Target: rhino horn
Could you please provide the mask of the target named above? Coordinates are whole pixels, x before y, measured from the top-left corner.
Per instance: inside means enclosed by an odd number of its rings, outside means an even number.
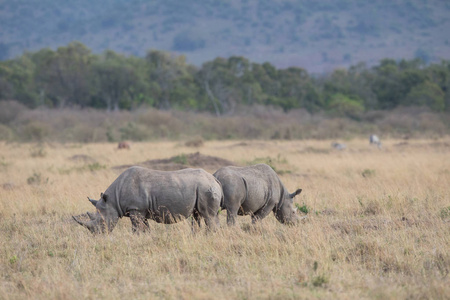
[[[302,189],[297,189],[295,192],[289,195],[291,199],[292,198],[293,198],[302,192]]]
[[[72,216],[73,219],[79,224],[83,226],[87,226],[84,224],[86,223],[82,221],[77,217],[79,216]]]
[[[92,204],[93,205],[96,207],[98,200],[94,200],[88,197],[87,196],[88,199]]]
[[[79,224],[87,228],[92,232],[94,228],[94,223],[93,225],[94,220],[88,221],[90,222],[85,222],[79,219],[78,216],[72,216],[75,221]]]

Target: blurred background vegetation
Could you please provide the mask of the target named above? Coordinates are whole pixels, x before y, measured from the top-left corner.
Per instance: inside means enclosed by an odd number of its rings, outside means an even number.
[[[186,63],[185,58],[162,51],[150,50],[145,57],[127,56],[108,50],[101,54],[94,54],[83,43],[73,42],[54,51],[47,48],[34,52],[27,52],[17,58],[0,62],[0,140],[84,142],[115,141],[126,139],[138,141],[162,138],[177,139],[193,136],[200,136],[206,139],[229,139],[252,138],[275,139],[324,138],[343,138],[376,132],[397,136],[422,136],[433,137],[448,134],[450,126],[450,60],[427,64],[420,59],[398,61],[387,59],[372,67],[360,64],[323,75],[310,75],[306,70],[296,67],[280,69],[268,63],[253,63],[243,57],[217,58],[198,67]]]
[[[120,109],[131,110],[144,106],[160,109],[170,109],[201,112],[210,112],[219,115],[233,114],[244,106],[261,105],[279,108],[286,112],[295,109],[304,109],[311,113],[321,111],[358,120],[362,113],[373,110],[381,110],[413,106],[426,107],[435,112],[450,111],[450,61],[444,59],[439,63],[425,63],[422,59],[402,60],[385,59],[375,66],[368,67],[363,63],[322,75],[311,75],[305,69],[294,67],[283,69],[277,68],[268,62],[261,64],[250,62],[246,57],[234,56],[227,59],[219,58],[206,62],[200,67],[188,64],[183,56],[176,56],[165,51],[150,50],[145,57],[127,56],[108,50],[101,54],[93,54],[89,48],[79,42],[73,42],[55,51],[47,48],[34,52],[27,52],[17,58],[0,62],[0,100],[15,100],[29,108],[45,107],[49,108],[88,107],[116,111]]]

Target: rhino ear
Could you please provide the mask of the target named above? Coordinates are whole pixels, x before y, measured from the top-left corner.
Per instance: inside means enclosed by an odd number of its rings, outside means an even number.
[[[103,193],[101,193],[101,196],[106,203],[108,199],[109,198],[108,195],[107,195]]]
[[[289,195],[291,199],[292,198],[293,198],[298,195],[302,192],[302,189],[297,189],[295,192]]]

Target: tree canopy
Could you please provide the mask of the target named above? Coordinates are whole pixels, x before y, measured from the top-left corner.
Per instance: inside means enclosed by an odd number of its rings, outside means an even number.
[[[450,111],[450,60],[428,65],[420,59],[398,61],[384,58],[377,66],[369,67],[362,63],[343,69],[338,69],[328,74],[318,76],[309,74],[305,69],[294,67],[278,69],[269,63],[253,63],[244,57],[217,58],[198,67],[188,64],[184,56],[176,56],[165,51],[150,50],[145,57],[127,56],[108,50],[101,54],[94,54],[83,43],[73,42],[56,50],[42,49],[36,52],[27,52],[16,58],[0,62],[0,100],[15,100],[31,108],[42,106],[53,108],[74,107],[91,107],[109,110],[132,109],[145,105],[155,108],[213,112],[217,115],[234,113],[239,107],[257,104],[279,107],[285,111],[302,108],[312,112],[322,110],[339,115],[357,118],[359,113],[375,109],[390,109],[400,106],[426,106],[435,111]]]

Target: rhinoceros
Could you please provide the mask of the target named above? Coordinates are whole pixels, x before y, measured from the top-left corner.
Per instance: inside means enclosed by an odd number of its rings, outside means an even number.
[[[279,222],[285,224],[292,224],[298,222],[299,218],[293,205],[293,198],[297,195],[301,193],[302,189],[297,189],[294,193],[290,194],[272,168],[265,164],[252,165],[254,166],[242,167],[229,166],[218,169],[213,175],[218,179],[222,186],[224,196],[224,200],[220,207],[227,210],[227,225],[235,225],[235,219],[237,215],[251,215],[253,223],[265,217],[272,211]]]
[[[147,230],[149,225],[146,219],[152,219],[159,223],[172,224],[193,215],[192,226],[196,222],[200,227],[200,222],[203,217],[208,228],[216,228],[219,224],[218,214],[223,195],[220,183],[210,174],[202,169],[186,169],[175,171],[159,171],[136,166],[127,169],[108,187],[99,200],[93,200],[88,197],[89,201],[98,209],[96,214],[87,213],[91,221],[84,221],[78,216],[73,216],[74,220],[94,233],[112,232],[120,217],[130,217],[133,232]]]

